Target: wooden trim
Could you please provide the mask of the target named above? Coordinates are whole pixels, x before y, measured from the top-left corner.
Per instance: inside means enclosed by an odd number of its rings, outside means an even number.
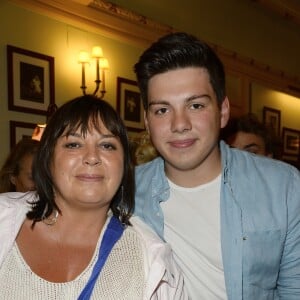
[[[296,1],[284,0],[280,1],[276,0],[250,0],[253,2],[271,11],[276,13],[281,16],[288,21],[289,21],[293,22],[300,26],[300,2],[297,3]]]
[[[89,1],[83,0],[10,0],[15,3],[32,11],[37,12],[74,26],[96,33],[142,47],[146,47],[159,37],[174,30],[171,27],[160,24],[128,10],[119,7],[106,1],[100,0]]]
[[[103,0],[95,0],[91,1],[87,0],[10,0],[13,2],[37,12],[41,13],[59,20],[81,28],[93,32],[128,43],[136,45],[140,47],[146,47],[163,35],[172,32],[177,31],[173,28],[159,23]],[[281,70],[277,70],[268,65],[258,62],[252,58],[244,57],[233,51],[228,50],[216,45],[210,44],[214,49],[224,63],[226,70],[240,74],[248,82],[257,82],[285,93],[292,95],[296,97],[300,97],[300,80],[297,76],[292,76]]]

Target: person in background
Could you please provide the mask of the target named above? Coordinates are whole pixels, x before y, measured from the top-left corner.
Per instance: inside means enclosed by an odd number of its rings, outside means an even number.
[[[37,151],[39,145],[38,141],[28,138],[24,138],[19,141],[11,151],[5,161],[0,171],[0,193],[9,192],[24,192],[31,191],[35,189],[35,185],[32,176],[32,164],[34,156]]]
[[[231,148],[222,141],[219,142],[220,129],[226,126],[230,113],[230,107],[225,88],[225,74],[222,62],[215,53],[206,43],[187,33],[177,32],[162,37],[143,52],[134,68],[140,90],[145,111],[145,124],[152,141],[161,156],[148,163],[136,167],[136,204],[134,213],[140,217],[171,245],[176,260],[183,272],[190,299],[269,300],[273,299],[300,300],[300,175],[297,169],[285,163],[262,156]]]
[[[146,163],[152,160],[156,157],[158,156],[158,154],[151,141],[147,132],[148,131],[143,131],[138,135],[137,142],[137,146],[134,151],[134,161],[136,165],[138,165]]]
[[[131,218],[134,202],[134,175],[129,152],[129,143],[125,126],[116,111],[105,101],[90,95],[85,95],[67,102],[61,106],[51,118],[44,131],[33,165],[33,177],[36,184],[36,191],[24,194],[8,193],[0,195],[0,299],[126,299],[130,300],[151,299],[187,299],[181,274],[173,259],[170,246],[162,242],[155,233],[136,217]]]
[[[259,121],[255,114],[249,113],[236,118],[231,118],[228,123],[226,127],[221,130],[221,138],[228,144],[232,147],[247,151],[255,154],[264,155],[269,157],[273,157],[275,144],[275,140],[270,130],[263,123]]]

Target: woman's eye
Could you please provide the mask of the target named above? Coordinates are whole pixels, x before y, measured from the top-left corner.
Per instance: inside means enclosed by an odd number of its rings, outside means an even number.
[[[67,148],[71,149],[78,148],[80,145],[78,143],[72,142],[73,143],[68,143],[64,146]]]
[[[104,143],[100,145],[102,146],[101,147],[105,149],[106,150],[116,150],[117,149],[115,145],[111,143]]]

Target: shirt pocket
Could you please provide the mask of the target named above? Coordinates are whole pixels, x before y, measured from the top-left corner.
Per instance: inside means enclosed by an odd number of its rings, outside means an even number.
[[[267,290],[276,288],[277,279],[279,274],[281,258],[283,251],[284,241],[285,235],[283,231],[279,229],[277,230],[253,231],[244,233],[243,242],[243,268],[244,280],[246,284],[254,285],[263,289],[267,289]]]

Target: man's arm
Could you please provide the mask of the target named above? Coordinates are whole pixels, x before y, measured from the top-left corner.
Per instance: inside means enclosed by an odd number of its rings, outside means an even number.
[[[284,247],[280,266],[280,270],[277,285],[278,294],[280,299],[293,300],[300,300],[300,173],[296,169],[291,172],[291,177],[289,180],[289,186],[287,198],[288,214],[288,228]]]

